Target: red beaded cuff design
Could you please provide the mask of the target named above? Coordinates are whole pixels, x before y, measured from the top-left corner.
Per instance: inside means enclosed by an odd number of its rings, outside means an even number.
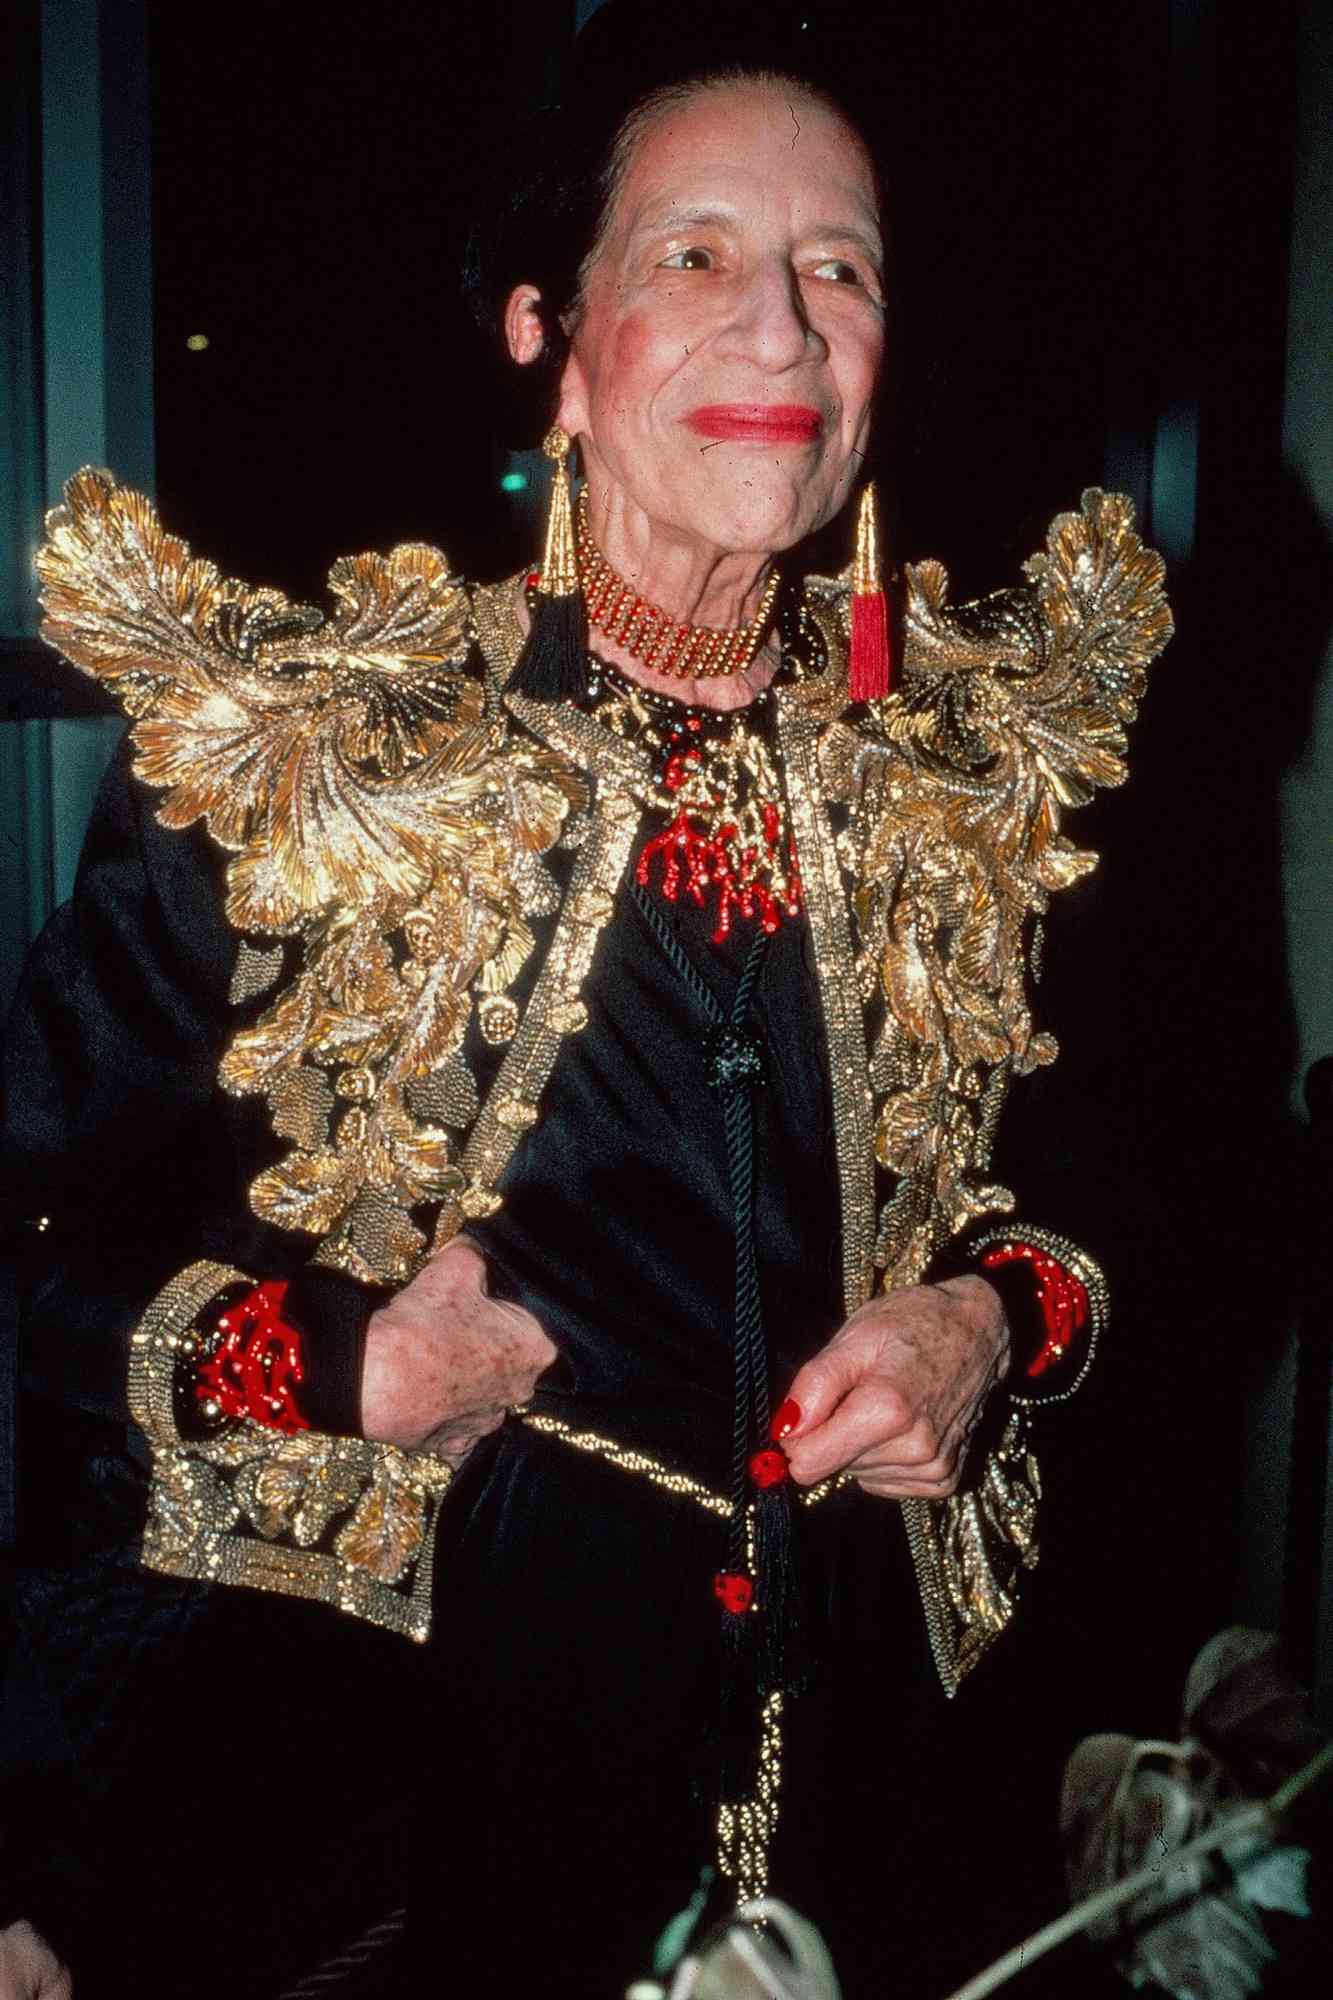
[[[292,1433],[312,1428],[294,1395],[305,1376],[301,1333],[281,1317],[287,1282],[271,1281],[258,1285],[241,1300],[225,1309],[216,1322],[216,1346],[195,1368],[194,1396],[204,1415],[211,1419],[248,1417],[271,1428]]]
[[[1054,1257],[1021,1238],[987,1250],[980,1261],[984,1270],[1023,1260],[1030,1264],[1038,1303],[1046,1327],[1045,1343],[1026,1364],[1025,1375],[1033,1380],[1046,1372],[1052,1364],[1063,1359],[1076,1336],[1089,1322],[1088,1292],[1080,1280]]]
[[[1076,1246],[1044,1230],[1026,1227],[988,1234],[975,1246],[981,1271],[1022,1267],[1030,1275],[1042,1336],[1023,1364],[1020,1374],[1008,1384],[1010,1396],[1021,1403],[1065,1400],[1080,1386],[1090,1368],[1098,1338],[1107,1318],[1109,1304],[1105,1279],[1096,1264]]]

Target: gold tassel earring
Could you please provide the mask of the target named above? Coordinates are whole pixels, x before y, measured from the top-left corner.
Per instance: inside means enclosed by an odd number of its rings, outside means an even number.
[[[858,515],[856,547],[852,573],[851,637],[849,668],[849,697],[855,703],[885,698],[893,689],[893,670],[887,600],[882,581],[876,492],[873,480],[863,488]]]
[[[542,451],[554,464],[542,566],[529,590],[530,631],[507,685],[509,691],[541,701],[578,700],[588,695],[587,632],[574,537],[569,467],[572,438],[556,425],[545,437]]]

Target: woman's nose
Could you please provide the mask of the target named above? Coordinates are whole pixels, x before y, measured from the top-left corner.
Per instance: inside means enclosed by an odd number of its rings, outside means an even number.
[[[737,296],[733,316],[720,345],[721,352],[747,359],[767,372],[777,373],[796,365],[806,357],[813,334],[796,274],[785,260],[774,258],[757,263],[748,274]]]

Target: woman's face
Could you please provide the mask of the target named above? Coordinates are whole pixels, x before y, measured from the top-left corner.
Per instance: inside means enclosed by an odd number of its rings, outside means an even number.
[[[884,344],[882,246],[872,169],[859,139],[835,113],[789,89],[749,83],[702,88],[682,104],[661,110],[635,144],[585,287],[583,308],[562,380],[560,422],[579,438],[595,505],[616,489],[670,540],[721,550],[763,553],[787,549],[838,512],[857,474]]]

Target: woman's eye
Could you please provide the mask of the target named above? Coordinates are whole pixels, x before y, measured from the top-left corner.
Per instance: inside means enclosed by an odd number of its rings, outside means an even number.
[[[712,253],[698,246],[693,246],[672,253],[662,260],[664,268],[679,270],[704,270],[711,269],[713,264]]]
[[[829,259],[814,268],[814,275],[821,278],[829,279],[843,284],[862,285],[864,281],[861,274],[854,265],[839,259]]]

